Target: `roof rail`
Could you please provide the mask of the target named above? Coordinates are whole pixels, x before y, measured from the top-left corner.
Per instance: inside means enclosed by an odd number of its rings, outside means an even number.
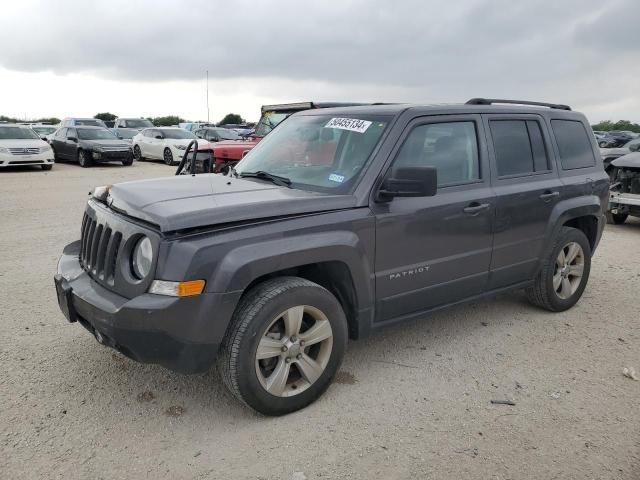
[[[567,105],[560,104],[556,104],[540,102],[517,100],[500,99],[484,98],[472,98],[465,103],[471,105],[482,105],[503,104],[526,105],[547,107],[553,109],[567,110],[570,111],[571,107]]]

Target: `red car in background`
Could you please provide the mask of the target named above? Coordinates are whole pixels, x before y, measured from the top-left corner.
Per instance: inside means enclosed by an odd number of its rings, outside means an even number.
[[[240,160],[259,142],[279,124],[289,116],[297,112],[312,109],[364,105],[360,103],[320,102],[301,102],[288,104],[266,105],[261,106],[261,116],[253,134],[242,140],[231,140],[212,143],[206,142],[198,148],[198,152],[208,152],[213,159],[213,172],[218,173],[226,173],[230,167]]]

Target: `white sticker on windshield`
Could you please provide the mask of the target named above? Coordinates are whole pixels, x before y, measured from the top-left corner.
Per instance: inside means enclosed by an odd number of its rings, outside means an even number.
[[[345,130],[352,131],[360,133],[364,133],[368,128],[372,122],[363,120],[347,118],[332,118],[325,126],[325,128],[332,128]]]
[[[345,178],[343,175],[339,175],[333,173],[329,175],[329,180],[335,182],[339,183],[343,183]]]

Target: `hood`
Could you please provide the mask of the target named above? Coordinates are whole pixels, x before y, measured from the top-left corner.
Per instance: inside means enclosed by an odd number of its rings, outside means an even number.
[[[187,145],[195,139],[190,138],[184,139],[178,139],[166,138],[163,140],[166,144],[175,145]],[[199,146],[202,143],[206,143],[206,141],[197,138]]]
[[[244,150],[252,148],[261,140],[259,139],[253,139],[249,140],[226,140],[218,142],[213,142],[215,143],[214,147],[222,149],[235,149]]]
[[[193,176],[181,176],[122,183],[111,186],[108,203],[112,208],[125,214],[159,226],[160,230],[164,232],[236,222],[351,208],[356,206],[355,196],[347,195],[331,195],[281,187],[259,180],[236,179],[216,174],[204,174]]]
[[[619,168],[635,168],[640,169],[640,152],[633,152],[635,153],[630,153],[616,159],[611,162],[612,165]]]
[[[0,147],[7,148],[36,148],[48,145],[44,140],[39,138],[37,139],[6,139],[0,140]]]
[[[258,137],[250,140],[227,140],[215,143],[212,149],[216,158],[220,158],[234,160],[238,160],[242,159],[246,152],[250,151],[262,139]]]
[[[600,148],[600,152],[602,157],[604,158],[605,157],[618,155],[619,156],[624,155],[630,153],[630,149],[623,147],[619,147],[615,148]]]
[[[124,149],[128,149],[129,145],[124,140],[116,139],[111,140],[107,139],[91,140],[84,140],[82,139],[78,141],[84,146],[93,147],[93,148],[98,147],[108,147],[112,148],[116,147],[120,147]]]

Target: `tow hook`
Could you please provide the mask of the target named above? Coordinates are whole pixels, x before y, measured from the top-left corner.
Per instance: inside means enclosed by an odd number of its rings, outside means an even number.
[[[101,333],[97,330],[95,330],[94,334],[96,339],[98,342],[99,343],[103,345],[106,345],[106,343],[105,339]]]

